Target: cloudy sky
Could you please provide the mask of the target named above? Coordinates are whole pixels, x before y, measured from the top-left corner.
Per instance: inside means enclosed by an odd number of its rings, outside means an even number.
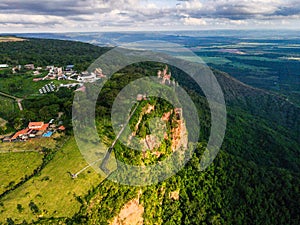
[[[211,29],[234,28],[238,29],[255,28],[270,28],[277,29],[286,28],[295,29],[299,28],[300,22],[300,0],[159,0],[47,0],[0,0],[0,32],[53,32],[82,31],[106,31],[157,30]]]

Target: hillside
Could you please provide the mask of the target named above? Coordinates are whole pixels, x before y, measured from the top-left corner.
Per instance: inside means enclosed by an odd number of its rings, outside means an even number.
[[[228,113],[227,131],[222,148],[213,164],[207,170],[200,172],[199,165],[210,130],[210,111],[205,97],[180,70],[170,67],[174,77],[189,93],[198,110],[201,127],[201,132],[195,153],[187,165],[174,176],[157,184],[145,187],[131,187],[114,183],[109,180],[101,178],[94,170],[90,169],[79,175],[77,179],[71,179],[70,174],[86,166],[86,162],[81,155],[71,134],[57,139],[54,146],[45,153],[24,153],[26,157],[18,169],[17,183],[21,180],[19,187],[14,183],[8,184],[14,180],[14,165],[7,162],[13,159],[19,159],[21,153],[6,153],[10,156],[1,155],[1,167],[7,167],[0,174],[7,174],[4,180],[0,175],[0,183],[6,185],[1,190],[11,190],[4,194],[0,192],[0,224],[25,224],[33,222],[39,224],[127,224],[133,221],[138,224],[300,224],[300,209],[299,205],[300,193],[300,169],[299,108],[278,96],[246,85],[219,71],[214,71],[225,95]],[[29,41],[10,43],[0,43],[0,54],[5,63],[36,63],[44,65],[56,63],[61,64],[73,63],[79,67],[86,66],[108,49],[104,49],[91,45],[64,41],[29,39]],[[169,139],[165,141],[165,147],[157,150],[156,155],[148,155],[142,152],[135,152],[119,143],[115,146],[116,157],[130,164],[152,163],[158,160],[164,160],[163,156],[171,153],[177,126],[172,115],[172,107],[167,103],[154,98],[150,98],[142,104],[130,123],[133,133],[143,141],[149,140],[149,121],[156,116],[166,119],[170,125],[167,132]],[[105,85],[97,102],[96,111],[96,120],[98,135],[109,144],[115,138],[110,121],[111,110],[115,97],[130,82],[144,76],[152,76],[165,66],[159,63],[146,62],[129,66],[118,72]],[[69,91],[50,95],[44,98],[36,99],[32,97],[25,101],[25,108],[30,109],[31,115],[40,118],[38,109],[57,104],[60,110],[64,110],[66,117],[70,117],[72,95]],[[31,165],[26,171],[21,171],[27,163]],[[152,149],[157,149],[154,140]],[[93,141],[86,137],[88,143]],[[159,110],[148,110],[154,107]]]

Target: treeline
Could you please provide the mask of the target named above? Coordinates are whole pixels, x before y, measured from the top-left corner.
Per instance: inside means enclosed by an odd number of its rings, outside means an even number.
[[[31,63],[35,64],[37,66],[45,66],[49,65],[64,66],[71,64],[74,64],[78,70],[82,71],[87,69],[92,62],[99,57],[111,48],[101,48],[92,45],[79,42],[67,41],[40,39],[27,39],[27,41],[22,42],[18,42],[0,43],[0,53],[1,63],[5,63],[11,65],[23,65]]]

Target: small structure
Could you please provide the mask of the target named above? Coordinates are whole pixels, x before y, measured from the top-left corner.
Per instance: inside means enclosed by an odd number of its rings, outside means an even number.
[[[24,68],[28,70],[34,70],[35,68],[34,64],[27,64],[23,66],[25,67]]]
[[[12,68],[13,75],[14,74],[18,71],[18,72],[21,71],[22,67],[23,66],[19,65]]]
[[[137,101],[147,100],[147,96],[144,94],[138,94],[137,97]]]
[[[160,79],[162,79],[161,83],[164,84],[169,83],[167,84],[171,84],[171,73],[172,72],[168,73],[168,66],[166,65],[165,69],[162,71],[159,70],[157,74],[157,77]]]
[[[65,69],[65,71],[73,71],[74,67],[74,65],[67,65]]]
[[[90,73],[86,71],[84,72],[82,72],[80,76],[78,76],[77,80],[78,82],[87,83],[92,83],[100,79],[100,78],[97,77],[95,73]]]
[[[94,72],[98,78],[105,78],[106,76],[105,74],[104,76],[102,69],[100,68],[96,68]]]
[[[10,66],[7,64],[0,64],[0,69],[7,68]]]
[[[53,66],[48,66],[47,65],[46,70],[50,70],[48,71],[53,70],[54,70],[54,66],[52,65]]]
[[[66,129],[62,124],[58,129],[58,130],[63,131],[67,130]]]

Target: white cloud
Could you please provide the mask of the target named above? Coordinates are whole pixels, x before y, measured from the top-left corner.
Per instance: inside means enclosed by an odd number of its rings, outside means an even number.
[[[226,27],[246,28],[244,26],[260,26],[270,24],[284,24],[287,26],[295,27],[300,15],[300,3],[296,0],[179,0],[170,0],[166,1],[152,0],[47,0],[37,1],[35,0],[1,0],[0,7],[0,32],[9,30],[14,31],[16,27],[20,28],[29,29],[36,27],[42,28],[46,31],[56,29],[60,29],[64,31],[81,30],[101,30],[105,28],[113,30],[125,29],[178,29],[191,27],[204,26],[207,28],[215,28],[217,24]]]
[[[181,19],[183,20],[184,25],[189,25],[196,26],[203,25],[201,26],[206,25],[207,25],[207,23],[204,19],[194,18],[189,17]]]

